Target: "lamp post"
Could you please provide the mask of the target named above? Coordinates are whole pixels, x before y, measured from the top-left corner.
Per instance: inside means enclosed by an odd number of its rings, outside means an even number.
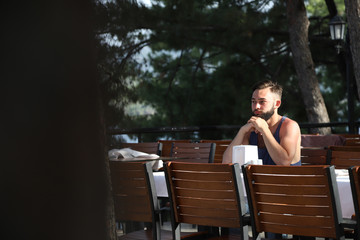
[[[354,76],[353,75],[353,67],[349,41],[349,31],[347,31],[345,45],[345,52],[346,74],[347,97],[348,111],[348,123],[349,133],[355,133],[354,105],[354,94],[353,89],[354,91],[353,80]],[[329,24],[331,39],[337,42],[336,43],[335,47],[338,55],[340,53],[344,39],[345,27],[345,23],[340,16],[335,16],[330,20]]]

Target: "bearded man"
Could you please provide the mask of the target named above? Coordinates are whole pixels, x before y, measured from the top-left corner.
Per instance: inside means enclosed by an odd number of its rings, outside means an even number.
[[[251,103],[253,115],[244,126],[241,127],[236,136],[228,147],[223,156],[223,163],[232,163],[232,150],[234,145],[257,145],[259,159],[262,159],[264,165],[301,165],[300,156],[301,134],[299,126],[297,122],[287,117],[278,114],[278,109],[281,105],[282,87],[278,84],[269,80],[265,80],[257,83],[254,85]]]

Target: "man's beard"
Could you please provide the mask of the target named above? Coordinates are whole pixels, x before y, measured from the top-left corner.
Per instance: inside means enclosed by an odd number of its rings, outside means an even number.
[[[266,121],[268,120],[273,116],[274,112],[274,107],[271,108],[273,109],[271,109],[267,112],[263,112],[262,114],[256,115],[253,111],[253,115],[261,118],[265,120]]]

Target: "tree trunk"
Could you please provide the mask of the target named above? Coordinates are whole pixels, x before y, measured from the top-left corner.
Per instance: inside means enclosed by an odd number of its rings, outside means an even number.
[[[314,65],[309,47],[308,34],[309,21],[306,15],[306,9],[303,0],[287,0],[287,18],[289,26],[289,30],[290,44],[293,56],[294,63],[298,78],[300,88],[303,98],[309,123],[325,123],[329,122],[329,116],[320,90],[318,81],[314,69]],[[313,133],[330,134],[332,130],[329,128],[320,128],[314,129]]]
[[[358,96],[360,96],[360,40],[359,42],[360,36],[360,1],[358,0],[345,0],[346,12],[347,19],[348,23],[348,27],[350,38],[350,48],[352,56],[353,65],[354,73],[356,79]]]

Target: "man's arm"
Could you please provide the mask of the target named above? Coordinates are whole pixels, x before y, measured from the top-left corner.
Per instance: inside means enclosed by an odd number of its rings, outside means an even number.
[[[269,154],[276,165],[285,165],[289,166],[293,161],[295,159],[294,163],[300,160],[300,129],[297,123],[292,120],[287,118],[282,124],[279,135],[280,135],[280,145],[276,140],[268,127],[261,127],[264,126],[263,120],[266,123],[263,119],[257,118],[253,123],[257,131],[261,133],[263,137],[265,145]]]
[[[249,144],[249,136],[250,132],[254,130],[254,128],[252,125],[252,124],[247,123],[247,124],[241,127],[236,136],[231,143],[227,148],[224,153],[223,155],[223,159],[222,163],[231,163],[232,161],[232,152],[233,146],[240,145],[245,145]]]

